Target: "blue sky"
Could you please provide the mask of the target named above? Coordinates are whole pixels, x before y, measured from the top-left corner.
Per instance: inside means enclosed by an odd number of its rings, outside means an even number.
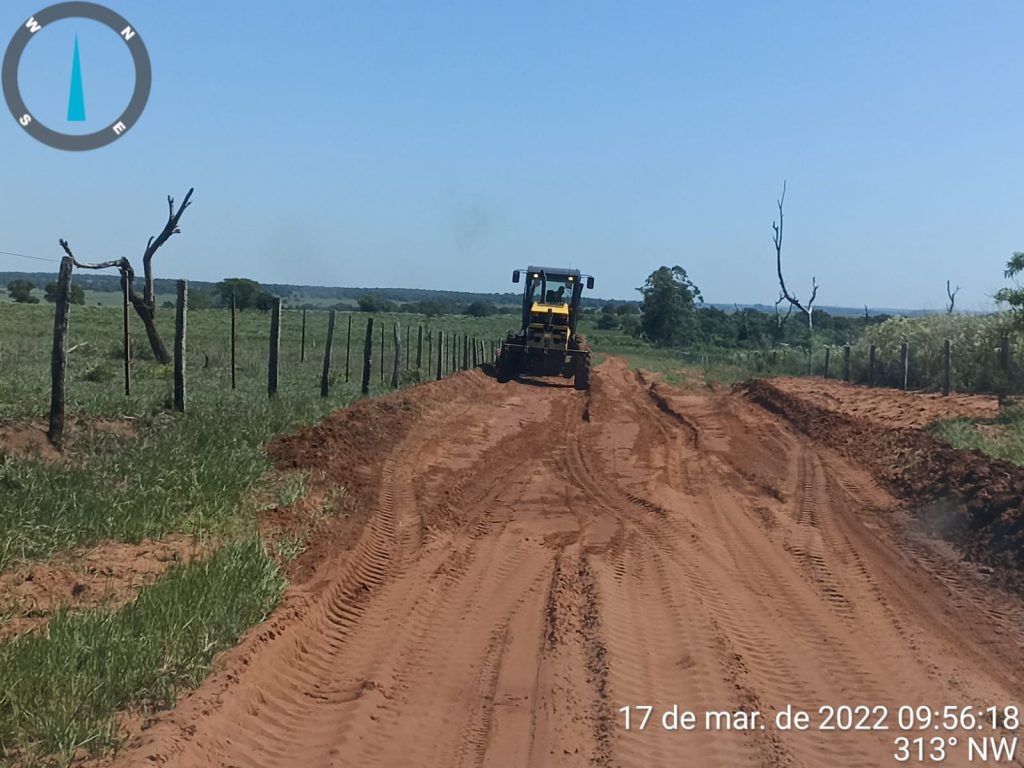
[[[27,137],[5,109],[0,116],[0,250],[58,259],[57,238],[68,237],[82,258],[138,257],[165,217],[165,197],[197,188],[182,230],[158,255],[157,275],[210,280],[239,275],[272,282],[511,291],[510,270],[530,262],[569,263],[597,276],[597,296],[632,299],[648,273],[662,264],[684,266],[710,302],[772,302],[777,296],[770,228],[783,179],[788,179],[785,258],[788,283],[803,296],[815,274],[821,304],[940,308],[947,277],[963,287],[958,301],[966,308],[987,308],[1012,250],[1024,250],[1024,76],[1019,59],[1024,3],[984,2],[432,3],[150,3],[109,0],[141,32],[153,59],[154,86],[145,117],[126,137],[103,149],[78,155],[50,149]],[[128,55],[113,33],[90,22],[67,21],[45,30],[28,46],[20,82],[31,109],[61,131],[85,130],[110,121],[127,102],[132,84]],[[88,122],[79,128],[65,122],[75,34],[79,37]],[[0,10],[2,46],[40,3],[6,0]],[[0,255],[0,269],[36,269],[40,264]]]

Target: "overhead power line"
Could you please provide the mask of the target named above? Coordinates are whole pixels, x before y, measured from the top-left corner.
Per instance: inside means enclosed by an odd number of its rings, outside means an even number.
[[[42,262],[59,263],[59,260],[28,255],[19,253],[0,251],[0,255],[15,257]]]

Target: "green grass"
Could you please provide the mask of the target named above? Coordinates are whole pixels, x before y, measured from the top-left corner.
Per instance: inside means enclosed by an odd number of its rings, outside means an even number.
[[[170,705],[179,691],[196,684],[207,674],[214,653],[234,643],[246,629],[264,618],[279,600],[284,582],[275,564],[259,541],[252,540],[224,546],[207,559],[171,569],[159,582],[142,590],[135,600],[117,610],[100,609],[77,614],[64,611],[51,618],[46,634],[30,634],[0,645],[0,755],[26,764],[66,764],[80,748],[94,755],[117,746],[118,737],[114,713],[129,708],[147,712]]]
[[[188,410],[184,416],[168,412],[172,391],[171,368],[153,364],[140,325],[134,321],[133,344],[139,359],[133,362],[133,390],[130,398],[123,394],[119,311],[88,306],[72,308],[69,345],[78,348],[70,354],[67,378],[70,462],[55,464],[0,454],[0,542],[0,570],[14,559],[30,559],[108,539],[132,541],[179,531],[201,536],[251,528],[252,512],[244,503],[270,469],[262,446],[273,436],[318,419],[360,396],[358,390],[367,315],[353,312],[348,382],[344,381],[349,316],[340,314],[335,337],[332,397],[322,400],[319,391],[327,312],[306,312],[306,361],[300,361],[301,311],[285,311],[282,324],[280,393],[272,400],[266,395],[266,369],[269,352],[269,315],[256,312],[238,313],[238,389],[230,389],[229,314],[222,310],[196,310],[189,314],[188,373]],[[52,306],[6,305],[0,307],[0,422],[43,419],[48,405]],[[409,362],[415,367],[416,325],[423,324],[433,344],[423,349],[424,379],[436,374],[436,333],[474,333],[488,342],[499,338],[515,318],[502,316],[480,320],[457,316],[425,320],[414,315],[374,315],[375,325],[371,395],[387,391],[393,359],[392,325],[399,321],[403,345],[407,323],[413,328]],[[125,422],[132,428],[126,434],[75,425],[81,415]],[[172,343],[171,311],[157,312],[166,344]],[[385,383],[380,380],[380,329],[385,331]],[[402,382],[412,382],[418,377],[410,370]],[[406,349],[399,360],[404,369]]]
[[[929,426],[930,432],[957,448],[978,450],[989,456],[1019,465],[1024,467],[1024,406],[1013,406],[1002,409],[995,418],[973,420],[962,418],[938,421]]]

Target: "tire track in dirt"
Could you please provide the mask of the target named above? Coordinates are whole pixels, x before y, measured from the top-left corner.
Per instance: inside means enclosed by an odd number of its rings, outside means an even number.
[[[612,358],[595,371],[590,393],[529,383],[500,385],[475,371],[406,392],[417,412],[400,438],[362,473],[375,479],[373,511],[354,546],[325,556],[308,582],[291,590],[281,611],[221,659],[210,681],[143,732],[117,759],[117,765],[280,768],[432,766],[519,768],[538,766],[857,766],[890,764],[893,734],[765,730],[673,732],[659,728],[625,731],[619,708],[644,704],[698,712],[757,709],[769,717],[788,704],[815,712],[820,705],[1016,703],[1024,687],[1004,666],[1021,662],[1021,644],[1005,628],[1024,615],[1017,601],[987,598],[970,573],[899,532],[896,503],[865,474],[736,395],[678,394],[631,372]],[[308,434],[314,460],[330,469],[330,430]],[[302,463],[301,439],[290,455]]]

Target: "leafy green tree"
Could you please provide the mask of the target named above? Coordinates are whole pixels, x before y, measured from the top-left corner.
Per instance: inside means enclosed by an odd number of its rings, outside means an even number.
[[[357,298],[359,310],[363,312],[377,312],[382,311],[382,300],[374,294],[365,294]]]
[[[360,311],[367,312],[395,312],[397,308],[397,304],[392,301],[384,299],[374,294],[371,293],[360,296],[357,300]]]
[[[255,304],[255,308],[262,312],[268,312],[273,308],[276,297],[269,292],[263,291],[257,298]]]
[[[651,273],[643,287],[636,289],[643,295],[641,325],[644,334],[650,341],[660,344],[687,344],[696,341],[698,335],[698,324],[696,316],[696,304],[704,301],[698,287],[690,280],[685,270],[678,265],[671,268],[663,266]]]
[[[212,304],[211,295],[205,291],[190,289],[188,293],[188,303],[189,309],[209,309]]]
[[[419,303],[419,312],[429,318],[443,315],[450,313],[450,308],[442,302],[434,300],[427,300]]]
[[[602,312],[599,317],[597,324],[598,329],[603,330],[607,330],[618,329],[620,322],[619,318],[615,314],[611,313]]]
[[[240,310],[256,308],[263,309],[260,305],[261,301],[265,304],[269,295],[259,283],[253,280],[244,278],[230,278],[217,283],[213,290],[222,305],[229,305],[233,294],[236,306]]]
[[[86,301],[84,288],[72,282],[71,289],[71,303],[78,305],[85,305]],[[59,287],[57,281],[51,281],[45,287],[44,297],[47,302],[52,303],[56,303]]]
[[[637,315],[640,311],[638,307],[635,303],[629,302],[620,305],[615,309],[616,313],[621,316],[633,315]]]
[[[466,307],[465,314],[474,317],[483,318],[495,314],[498,309],[492,304],[481,301],[474,301]]]
[[[996,302],[1008,304],[1015,317],[1018,325],[1024,326],[1024,288],[1017,277],[1024,273],[1024,252],[1015,252],[1012,257],[1007,263],[1004,275],[1007,279],[1012,279],[1015,284],[1011,287],[1001,288],[995,295]]]
[[[35,287],[34,283],[28,280],[22,279],[17,279],[9,282],[7,287],[11,300],[18,303],[34,304],[39,303],[39,298],[32,295],[32,291]]]

